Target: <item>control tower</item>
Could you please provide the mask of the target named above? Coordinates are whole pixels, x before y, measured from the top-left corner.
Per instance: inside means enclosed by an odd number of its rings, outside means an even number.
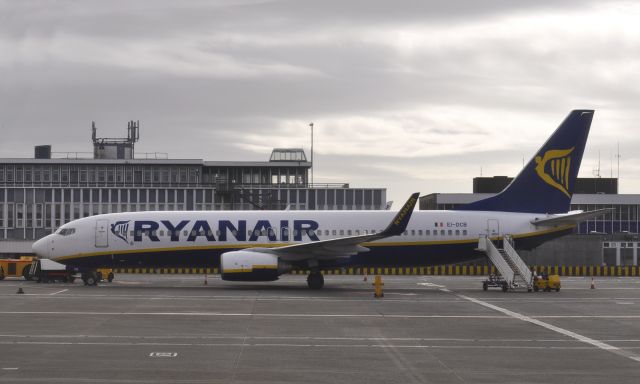
[[[94,159],[134,159],[134,145],[139,139],[139,121],[130,121],[128,124],[128,134],[126,138],[96,138],[97,130],[95,122],[92,122],[92,139],[94,147]]]

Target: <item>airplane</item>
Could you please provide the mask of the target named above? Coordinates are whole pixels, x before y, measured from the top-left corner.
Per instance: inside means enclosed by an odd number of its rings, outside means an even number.
[[[81,271],[85,285],[96,285],[96,268],[152,267],[156,268],[175,267],[219,268],[223,281],[273,281],[293,268],[310,270],[307,280],[308,288],[319,289],[324,286],[323,270],[345,267],[400,267],[451,264],[477,259],[484,255],[477,248],[480,235],[499,241],[507,234],[512,236],[518,249],[531,249],[548,240],[570,233],[580,221],[601,215],[603,211],[569,212],[571,199],[594,112],[590,110],[573,110],[510,184],[497,195],[465,205],[456,210],[413,211],[420,194],[414,192],[398,212],[388,211],[159,211],[111,213],[82,218],[62,225],[57,231],[35,242],[32,250],[40,257],[54,260]]]

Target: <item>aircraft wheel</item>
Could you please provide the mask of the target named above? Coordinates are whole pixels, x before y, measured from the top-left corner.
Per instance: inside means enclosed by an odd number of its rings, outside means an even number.
[[[502,284],[502,290],[503,292],[507,292],[508,290],[508,285],[506,282]]]
[[[308,275],[307,281],[309,289],[322,289],[324,284],[324,278],[322,274],[318,272],[313,272]]]
[[[487,291],[488,290],[488,286],[486,282],[484,283],[483,283],[482,287],[484,291]]]

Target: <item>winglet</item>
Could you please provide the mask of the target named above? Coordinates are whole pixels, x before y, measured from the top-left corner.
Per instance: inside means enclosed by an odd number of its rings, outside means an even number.
[[[394,236],[402,234],[405,230],[408,224],[412,214],[414,208],[417,202],[419,197],[419,193],[413,193],[407,201],[402,207],[386,229],[379,234],[385,237]]]

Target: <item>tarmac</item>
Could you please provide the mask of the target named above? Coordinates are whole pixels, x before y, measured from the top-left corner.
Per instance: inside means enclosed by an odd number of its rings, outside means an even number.
[[[637,383],[640,376],[640,277],[601,277],[595,279],[596,289],[590,289],[591,278],[563,278],[561,292],[520,292],[482,291],[480,276],[384,276],[384,298],[373,298],[372,275],[366,283],[361,276],[326,276],[324,290],[314,291],[307,289],[305,276],[288,275],[272,283],[234,283],[221,281],[218,276],[208,276],[207,286],[202,275],[159,275],[117,274],[114,282],[92,287],[76,284],[44,284],[8,279],[0,282],[0,383],[538,383]]]

